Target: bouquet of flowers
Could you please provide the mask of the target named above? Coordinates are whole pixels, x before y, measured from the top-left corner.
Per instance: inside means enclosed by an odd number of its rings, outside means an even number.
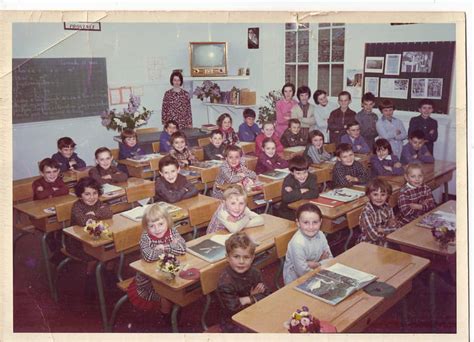
[[[101,221],[96,222],[96,221],[91,219],[89,220],[88,220],[85,227],[84,226],[84,231],[88,233],[92,236],[93,239],[108,238],[112,238],[112,233],[108,228],[109,226],[105,223]]]
[[[455,230],[449,229],[445,226],[438,226],[440,227],[436,227],[432,228],[432,234],[435,239],[439,242],[442,247],[447,247],[448,243],[455,241]]]
[[[287,328],[290,333],[319,333],[321,330],[320,321],[316,318],[311,315],[307,307],[303,306],[301,309],[297,309],[296,311],[292,313],[291,320],[284,322],[284,326]]]
[[[167,274],[170,278],[171,279],[173,279],[180,270],[181,268],[179,261],[176,257],[175,255],[168,253],[164,253],[160,255],[159,254],[158,265],[158,270],[163,273]]]
[[[141,126],[147,124],[150,117],[152,113],[152,111],[142,107],[142,111],[139,111],[140,102],[140,98],[131,94],[127,108],[124,108],[122,112],[115,110],[117,109],[108,110],[104,111],[101,115],[102,125],[109,129],[115,130],[119,132],[123,131],[125,129],[134,129]]]
[[[210,98],[209,97],[217,99],[221,97],[221,93],[220,88],[218,84],[209,80],[207,80],[203,82],[202,86],[198,87],[194,90],[193,95],[196,95],[198,99],[202,101],[206,98]]]
[[[282,95],[280,91],[272,90],[266,96],[262,97],[266,104],[266,105],[259,107],[259,114],[257,122],[261,124],[261,125],[265,122],[272,121],[272,122],[276,120],[276,102],[282,98]]]

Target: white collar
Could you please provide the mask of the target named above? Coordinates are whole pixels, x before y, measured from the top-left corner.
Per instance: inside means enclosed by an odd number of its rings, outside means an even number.
[[[391,155],[387,155],[387,156],[381,159],[378,157],[378,158],[380,161],[385,160],[392,160]]]

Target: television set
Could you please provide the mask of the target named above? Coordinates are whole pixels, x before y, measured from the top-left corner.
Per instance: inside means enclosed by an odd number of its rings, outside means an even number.
[[[190,52],[190,62],[191,76],[195,77],[202,76],[227,76],[227,42],[190,42],[189,48]]]

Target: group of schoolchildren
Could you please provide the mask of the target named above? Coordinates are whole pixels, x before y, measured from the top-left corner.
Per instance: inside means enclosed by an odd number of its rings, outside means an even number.
[[[221,199],[222,203],[212,217],[206,233],[212,233],[223,230],[234,234],[226,242],[227,259],[229,264],[220,277],[217,291],[223,310],[221,327],[226,331],[240,331],[231,321],[231,316],[245,307],[254,303],[269,293],[269,289],[263,283],[260,272],[251,265],[255,255],[255,245],[242,229],[263,225],[263,217],[247,208],[247,191],[259,174],[279,168],[289,168],[290,174],[283,180],[281,202],[278,214],[283,217],[296,220],[298,230],[289,243],[285,261],[283,276],[286,285],[333,257],[325,236],[320,230],[323,218],[320,210],[315,204],[309,203],[300,206],[295,213],[287,205],[302,199],[314,199],[320,194],[315,174],[309,172],[310,164],[328,161],[334,157],[324,149],[325,132],[318,130],[302,129],[301,121],[295,118],[289,119],[287,128],[280,137],[276,132],[274,122],[264,122],[261,130],[255,122],[255,112],[248,107],[243,113],[244,121],[236,133],[232,127],[232,117],[228,114],[222,114],[217,121],[219,129],[212,131],[209,144],[204,147],[205,160],[217,159],[223,161],[212,189],[212,196]],[[434,106],[430,100],[423,100],[420,104],[421,115],[410,120],[409,141],[404,147],[401,142],[406,138],[406,132],[401,121],[393,117],[394,105],[390,100],[383,100],[379,107],[382,114],[381,120],[372,110],[376,100],[370,92],[362,97],[362,110],[357,114],[349,108],[351,98],[349,92],[341,92],[338,97],[340,107],[331,112],[327,121],[330,141],[336,143],[336,161],[333,171],[333,187],[344,187],[360,184],[367,185],[366,193],[370,200],[360,215],[361,234],[359,240],[386,246],[386,235],[435,207],[435,202],[429,187],[424,184],[421,163],[433,163],[433,143],[437,138],[437,123],[430,116]],[[159,177],[155,180],[156,200],[172,203],[198,195],[198,190],[180,172],[180,168],[193,164],[196,160],[176,122],[171,120],[166,123],[160,138],[160,152],[168,154],[159,161]],[[112,218],[110,207],[98,199],[102,192],[102,184],[124,182],[128,177],[126,169],[114,165],[111,151],[105,146],[95,151],[96,166],[89,170],[89,176],[79,180],[75,187],[75,193],[78,199],[73,206],[71,225],[86,225],[88,221]],[[170,215],[157,204],[146,209],[142,222],[144,230],[139,243],[142,257],[146,261],[156,261],[161,253],[184,254],[186,250],[185,241],[175,229]],[[33,183],[34,199],[40,199],[67,194],[68,190],[59,173],[83,168],[87,165],[75,154],[75,143],[71,138],[65,137],[58,140],[58,153],[41,161],[39,166],[42,177]],[[169,315],[172,304],[154,292],[150,279],[138,273],[128,292],[131,303],[145,310],[158,308],[164,315]],[[400,218],[396,217],[388,202],[392,189],[389,183],[376,176],[397,175],[405,175],[406,183],[401,189],[398,204]],[[121,135],[119,158],[123,159],[143,154],[134,131],[124,130]],[[255,173],[246,166],[242,150],[237,144],[241,142],[255,142],[258,160]],[[88,274],[93,272],[94,262],[74,239],[66,239],[66,247],[69,252],[88,262]],[[304,153],[286,161],[281,157],[284,147],[305,146]],[[354,153],[371,153],[370,161],[371,167],[370,173],[355,158]],[[314,98],[326,93],[318,90]],[[317,127],[326,127],[326,123],[322,123]]]

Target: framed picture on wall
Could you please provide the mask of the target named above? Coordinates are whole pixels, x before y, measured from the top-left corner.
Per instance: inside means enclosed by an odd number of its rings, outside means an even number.
[[[409,79],[385,78],[381,78],[380,83],[380,97],[389,98],[408,99],[408,93]]]
[[[412,78],[411,94],[411,98],[415,98],[442,99],[443,80],[442,78]]]
[[[433,51],[409,51],[407,52],[403,52],[402,63],[402,72],[425,73],[430,73],[432,65],[433,57]]]
[[[384,69],[384,57],[366,57],[365,66],[365,72],[370,73],[383,73]]]
[[[248,28],[248,49],[258,49],[259,47],[259,28],[257,27],[253,28]]]
[[[401,54],[386,54],[385,61],[385,69],[384,74],[387,75],[399,75],[400,73]]]
[[[364,93],[370,92],[376,97],[378,97],[379,89],[379,78],[377,77],[365,77],[364,82]]]

